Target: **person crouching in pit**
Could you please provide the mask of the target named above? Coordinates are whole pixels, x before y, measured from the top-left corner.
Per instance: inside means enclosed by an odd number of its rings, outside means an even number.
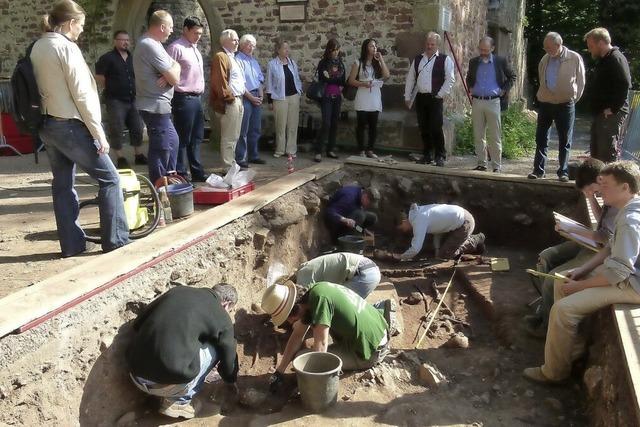
[[[444,259],[459,259],[464,253],[483,253],[485,249],[484,245],[485,237],[483,233],[472,235],[475,227],[475,221],[471,213],[459,206],[443,204],[432,204],[419,206],[414,203],[410,208],[408,216],[402,213],[399,218],[397,229],[400,233],[408,234],[413,233],[411,247],[401,254],[393,256],[398,260],[410,260],[422,253],[427,234],[438,235],[444,235],[444,240],[436,257]]]
[[[194,418],[196,410],[192,404],[192,399],[201,389],[209,372],[215,367],[221,377],[229,387],[231,393],[239,393],[236,384],[238,372],[238,361],[233,324],[229,315],[233,310],[238,300],[237,290],[232,285],[220,283],[212,288],[196,288],[181,286],[173,288],[149,304],[133,323],[134,335],[126,355],[130,370],[130,377],[136,387],[145,393],[163,398],[159,412],[170,417]]]
[[[284,372],[301,348],[307,332],[311,329],[313,336],[313,351],[329,352],[338,356],[342,361],[343,371],[365,370],[381,362],[389,352],[389,337],[388,324],[381,311],[377,309],[346,287],[328,282],[315,283],[309,288],[297,286],[289,280],[285,284],[276,284],[268,288],[264,293],[261,306],[264,311],[270,315],[272,323],[277,327],[286,321],[293,326],[293,331],[287,343],[281,360],[270,380],[270,388],[273,393],[279,391],[283,383]],[[334,343],[329,346],[329,335]]]

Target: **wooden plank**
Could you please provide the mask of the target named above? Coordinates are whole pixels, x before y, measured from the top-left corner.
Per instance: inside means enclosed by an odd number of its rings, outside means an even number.
[[[612,308],[618,332],[619,341],[621,346],[627,372],[629,384],[633,399],[636,418],[640,422],[640,318],[640,306],[624,304],[615,304]]]
[[[311,174],[302,170],[275,180],[249,193],[222,205],[207,210],[164,229],[157,230],[146,238],[136,241],[118,250],[102,255],[54,276],[0,299],[0,337],[12,332],[23,326],[68,304],[149,262],[156,258],[193,244],[209,233],[249,213],[257,211],[274,200],[314,179],[325,172],[330,173],[336,170],[334,166],[327,164],[324,168],[320,165],[313,168]]]
[[[345,159],[345,164],[373,167],[395,170],[417,172],[434,175],[441,175],[455,177],[476,178],[476,179],[500,181],[513,182],[531,185],[545,185],[549,186],[573,188],[575,184],[561,182],[557,180],[545,179],[531,180],[524,176],[503,173],[497,174],[477,171],[438,167],[429,165],[422,165],[410,162],[399,162],[395,164],[389,164],[358,156],[351,156]]]

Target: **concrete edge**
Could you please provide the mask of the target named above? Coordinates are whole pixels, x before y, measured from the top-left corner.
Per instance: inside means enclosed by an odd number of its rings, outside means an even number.
[[[416,172],[428,174],[481,179],[486,180],[521,183],[523,184],[552,186],[559,187],[574,187],[573,183],[564,183],[557,180],[544,179],[538,180],[533,180],[517,175],[501,173],[497,174],[485,172],[438,167],[434,166],[417,164],[409,162],[398,162],[394,164],[389,164],[384,162],[357,156],[351,156],[345,159],[345,164],[374,167],[386,169]]]
[[[640,426],[640,318],[640,305],[620,304],[614,304],[611,309],[613,313],[618,334],[618,338],[626,364],[626,369],[628,377],[628,382],[635,404],[633,409],[636,416],[636,420]]]
[[[319,179],[342,168],[341,163],[326,163],[301,170],[275,180],[245,195],[219,206],[214,207],[178,223],[166,229],[158,230],[146,238],[136,241],[120,249],[100,256],[0,299],[0,338],[17,330],[25,325],[51,314],[55,315],[64,308],[69,308],[83,300],[140,272],[139,266],[149,267],[163,259],[167,258],[214,234],[215,230],[247,214],[255,212],[280,197],[311,181]]]

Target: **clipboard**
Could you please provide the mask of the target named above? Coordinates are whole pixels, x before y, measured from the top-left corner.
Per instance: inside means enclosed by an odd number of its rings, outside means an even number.
[[[530,274],[543,278],[549,278],[547,279],[557,280],[559,279],[564,280],[569,279],[565,276],[561,275],[557,273],[553,274],[543,273],[536,270],[530,269],[526,269],[525,271]]]
[[[557,231],[561,236],[567,239],[575,242],[582,246],[595,252],[598,252],[600,249],[597,242],[594,240],[581,235],[564,230],[562,228],[563,225],[570,225],[574,227],[577,227],[586,231],[592,231],[582,224],[570,218],[556,212],[553,212],[554,218],[561,228]]]

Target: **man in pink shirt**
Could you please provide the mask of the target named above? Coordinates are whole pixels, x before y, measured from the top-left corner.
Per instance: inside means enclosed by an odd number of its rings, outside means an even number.
[[[176,85],[172,104],[173,122],[179,137],[179,149],[176,167],[178,174],[188,179],[189,170],[191,181],[204,182],[207,177],[200,160],[200,146],[204,133],[204,116],[201,100],[201,96],[204,91],[204,75],[202,54],[197,50],[197,43],[203,34],[203,25],[199,17],[192,16],[185,18],[182,36],[167,48],[168,54],[181,65],[180,82]]]

